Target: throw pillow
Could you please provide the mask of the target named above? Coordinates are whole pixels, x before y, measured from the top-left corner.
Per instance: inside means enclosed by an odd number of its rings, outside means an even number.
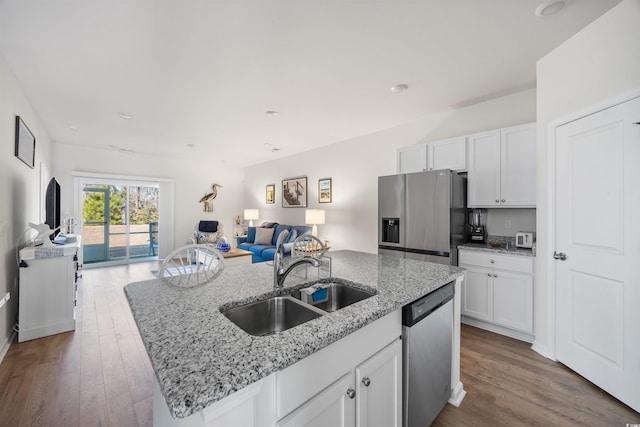
[[[257,228],[255,232],[255,244],[260,245],[271,245],[271,241],[273,236],[274,228]]]
[[[286,243],[288,243],[292,242],[296,239],[298,235],[297,230],[293,229],[291,229],[287,238]]]
[[[289,231],[285,229],[286,230],[281,231],[281,232],[278,237],[276,243],[276,247],[280,244],[284,244],[286,241],[289,234]]]

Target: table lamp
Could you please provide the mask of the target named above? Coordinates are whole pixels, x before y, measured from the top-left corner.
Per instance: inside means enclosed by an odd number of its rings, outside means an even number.
[[[253,220],[255,220],[259,219],[259,210],[257,209],[244,209],[244,216],[245,220],[249,220],[249,226],[253,228]]]
[[[305,212],[305,223],[309,225],[313,225],[312,232],[313,236],[317,237],[317,225],[325,224],[325,210],[319,209],[307,209]]]

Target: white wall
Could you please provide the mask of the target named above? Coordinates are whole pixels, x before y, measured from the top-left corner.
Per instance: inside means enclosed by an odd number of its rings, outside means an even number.
[[[61,186],[61,212],[68,210],[73,213],[73,171],[144,177],[166,178],[175,179],[175,226],[174,241],[176,247],[182,246],[187,238],[192,237],[195,224],[200,220],[218,220],[223,224],[226,238],[231,238],[233,234],[233,218],[242,214],[243,169],[231,166],[226,166],[215,160],[194,159],[190,160],[162,157],[142,154],[128,155],[112,149],[100,149],[57,143],[53,143],[52,175],[57,178]],[[203,195],[210,192],[213,182],[222,185],[214,202],[214,212],[203,212],[203,205],[198,202]]]
[[[18,269],[16,259],[16,243],[28,227],[28,222],[40,223],[41,204],[45,199],[41,197],[40,178],[40,163],[49,168],[51,153],[51,145],[47,136],[40,124],[39,119],[31,107],[16,78],[4,58],[0,54],[0,146],[2,154],[0,158],[0,228],[0,272],[0,299],[8,292],[12,293],[10,301],[0,309],[0,357],[4,354],[11,336],[13,327],[17,319],[18,295]],[[15,115],[20,115],[36,138],[35,168],[31,169],[14,155]]]
[[[553,150],[548,138],[550,124],[609,99],[623,95],[640,88],[640,0],[625,0],[539,61],[537,67],[538,103],[537,216],[537,238],[536,281],[534,298],[535,340],[534,348],[542,353],[554,357],[554,339],[552,314],[553,308],[552,266],[553,238],[549,234],[553,213],[550,206],[553,196],[552,170]]]
[[[260,221],[271,220],[286,224],[304,224],[304,208],[282,208],[281,179],[307,175],[309,190],[309,207],[326,209],[326,224],[318,227],[319,237],[328,239],[334,249],[352,249],[373,253],[377,253],[377,176],[396,173],[396,149],[403,146],[492,129],[535,121],[535,89],[522,92],[465,108],[432,115],[422,120],[376,133],[363,136],[300,154],[245,168],[245,185],[244,208],[260,208]],[[319,204],[317,191],[318,179],[327,177],[333,178],[333,202],[329,204]],[[276,184],[276,205],[265,205],[265,187],[269,184]]]

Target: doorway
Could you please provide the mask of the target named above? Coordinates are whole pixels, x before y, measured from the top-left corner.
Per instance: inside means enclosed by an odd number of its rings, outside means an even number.
[[[158,248],[159,189],[158,185],[120,182],[86,182],[81,185],[82,193],[83,243],[83,260],[85,264],[110,263],[125,263],[138,259],[157,258]]]

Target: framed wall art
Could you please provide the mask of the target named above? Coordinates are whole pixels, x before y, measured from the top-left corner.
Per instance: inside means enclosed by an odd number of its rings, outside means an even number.
[[[35,138],[34,136],[20,117],[21,116],[16,116],[15,125],[15,156],[17,157],[31,168],[34,169],[35,159]]]
[[[274,204],[275,202],[275,184],[271,184],[266,186],[266,204]]]
[[[307,207],[307,177],[299,177],[282,180],[282,207]]]
[[[318,199],[319,203],[332,203],[332,178],[325,178],[318,181]]]

